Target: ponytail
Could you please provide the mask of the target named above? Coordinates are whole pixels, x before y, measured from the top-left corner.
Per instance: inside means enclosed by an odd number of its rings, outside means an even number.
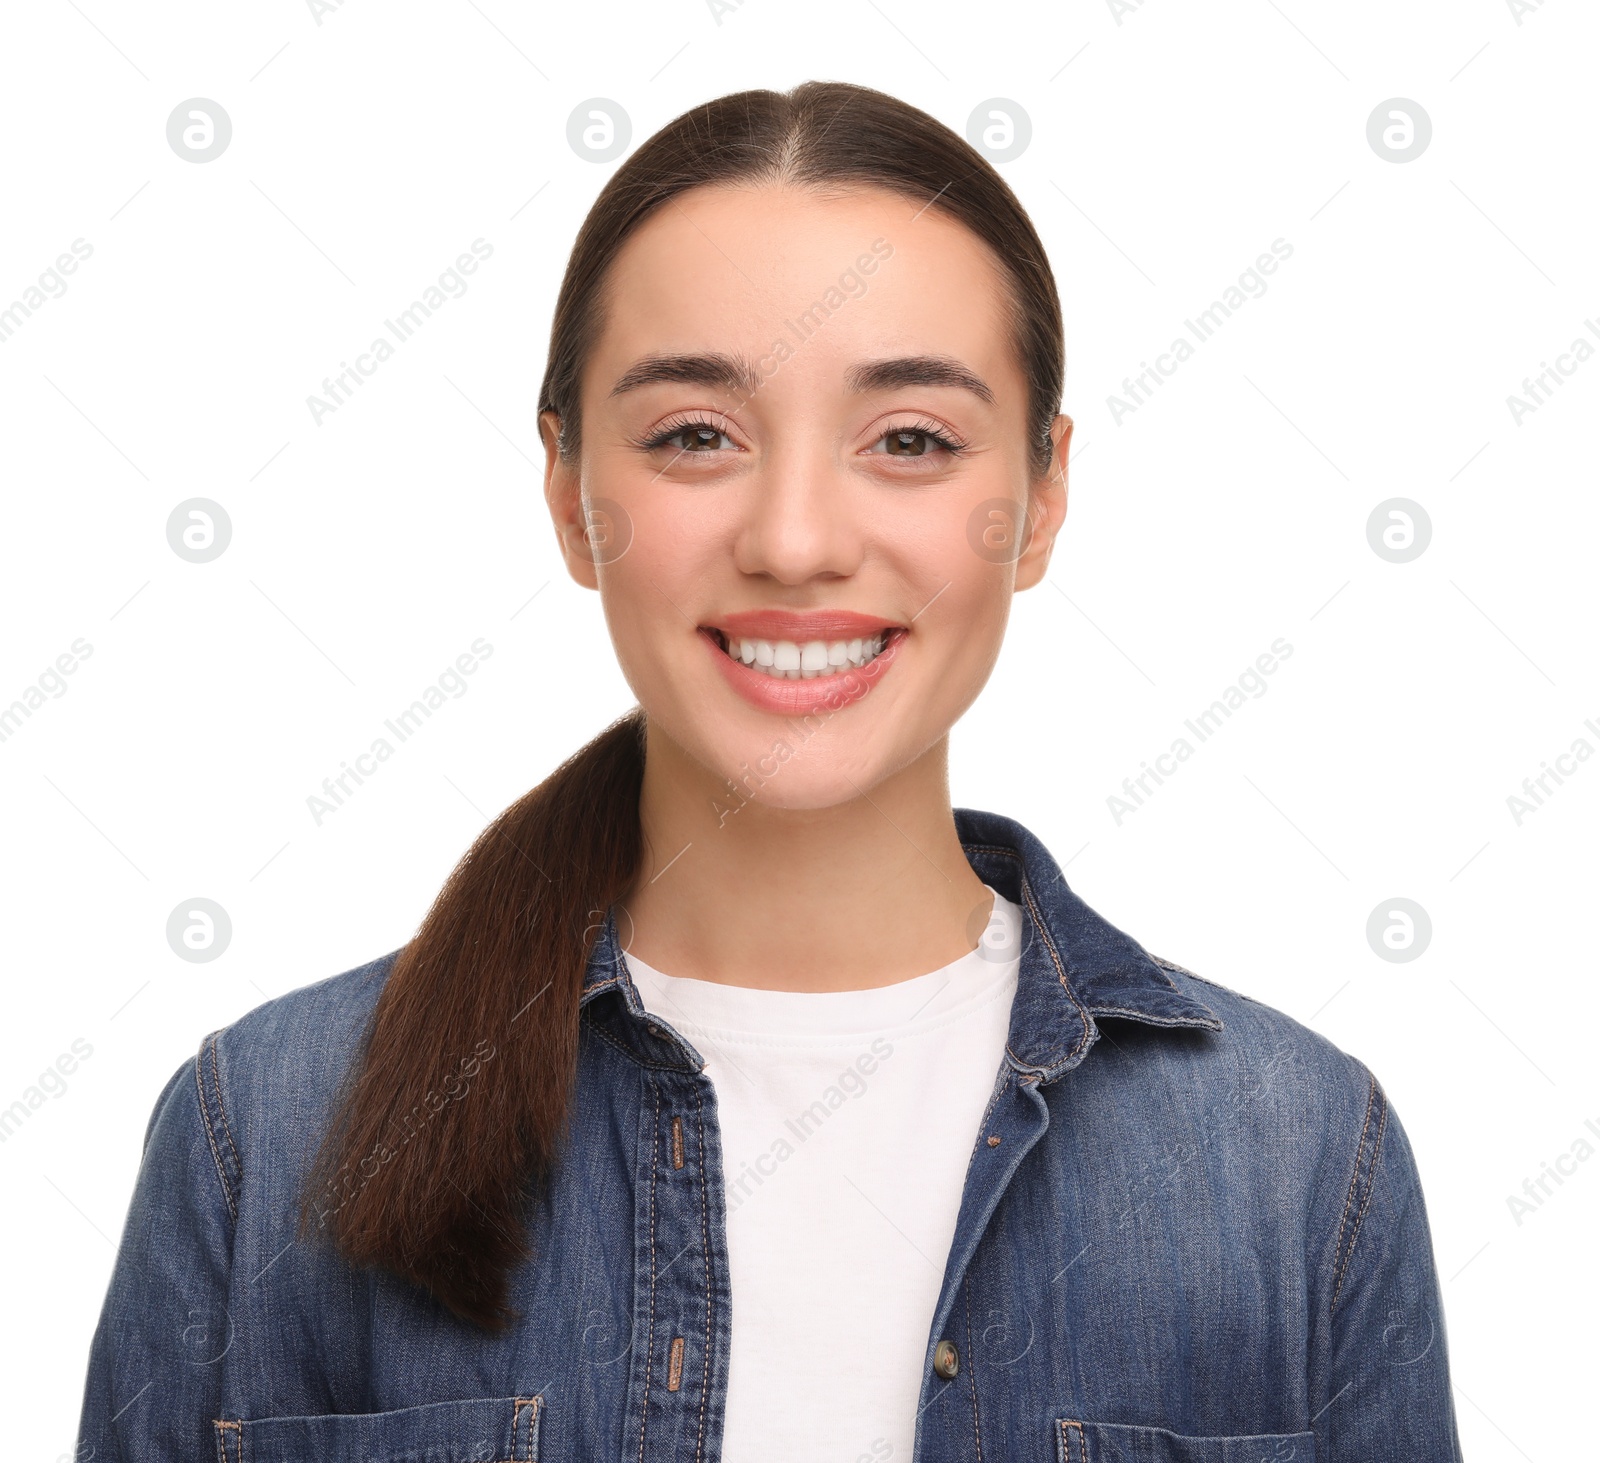
[[[547,1188],[567,1127],[577,1059],[580,997],[592,936],[606,909],[630,890],[641,863],[639,800],[644,764],[644,714],[636,706],[490,822],[459,862],[387,978],[301,1196],[301,1235],[322,1229],[351,1263],[387,1269],[426,1288],[453,1313],[494,1333],[516,1318],[508,1306],[509,1272],[531,1254],[526,1241],[528,1201]]]

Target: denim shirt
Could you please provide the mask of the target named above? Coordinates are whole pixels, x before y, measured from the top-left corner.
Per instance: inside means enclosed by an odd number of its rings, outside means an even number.
[[[970,1154],[956,1228],[924,1348],[913,1457],[926,1463],[1459,1463],[1442,1312],[1424,1203],[1407,1138],[1380,1085],[1361,1063],[1284,1015],[1149,953],[1074,895],[1045,846],[1016,820],[957,808],[955,825],[971,868],[1028,916],[1006,1050]],[[341,1080],[397,953],[269,1001],[206,1039],[160,1093],[90,1357],[77,1456],[95,1463],[217,1459],[222,1463],[668,1463],[712,1463],[721,1457],[732,1317],[721,1144],[713,1086],[693,1045],[643,1009],[608,910],[585,971],[572,1129],[548,1195],[529,1210],[533,1258],[514,1271],[511,1298],[522,1319],[494,1338],[460,1321],[409,1281],[346,1263],[325,1241],[295,1239],[299,1190]],[[818,1296],[844,1326],[869,1296]],[[927,1122],[940,1121],[939,1093],[928,1093]],[[867,1438],[860,1457],[884,1463]]]

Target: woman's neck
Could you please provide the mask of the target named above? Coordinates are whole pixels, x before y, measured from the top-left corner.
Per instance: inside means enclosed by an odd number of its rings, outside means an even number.
[[[824,809],[776,807],[785,769],[780,765],[767,785],[774,802],[739,796],[652,726],[640,804],[646,847],[639,878],[617,911],[619,939],[639,959],[668,975],[785,991],[830,992],[882,986],[939,969],[976,947],[987,924],[993,898],[964,856],[955,828],[947,781],[947,737],[889,779]]]

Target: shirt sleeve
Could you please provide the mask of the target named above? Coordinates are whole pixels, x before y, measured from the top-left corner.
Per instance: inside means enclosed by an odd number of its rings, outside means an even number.
[[[1314,1423],[1318,1463],[1462,1463],[1450,1383],[1444,1318],[1424,1200],[1410,1144],[1380,1085],[1373,1078],[1335,1250],[1331,1291],[1332,1369],[1328,1397]]]
[[[214,1457],[223,1358],[234,1340],[227,1305],[231,1268],[236,1196],[225,1175],[237,1172],[237,1153],[224,1157],[217,1145],[232,1142],[224,1122],[215,1127],[207,1113],[205,1081],[218,1082],[211,1037],[197,1058],[185,1063],[164,1086],[148,1125],[140,1168],[90,1352],[75,1456],[101,1463],[151,1463]],[[214,1087],[214,1107],[220,1112],[220,1085]]]

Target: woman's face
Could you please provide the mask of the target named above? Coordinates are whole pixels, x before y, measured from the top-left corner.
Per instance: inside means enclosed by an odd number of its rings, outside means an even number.
[[[677,196],[636,231],[612,265],[603,333],[583,372],[580,460],[568,467],[553,454],[554,415],[544,414],[548,500],[573,578],[598,590],[623,673],[653,726],[707,771],[707,791],[786,808],[824,808],[868,791],[936,746],[983,688],[996,660],[1014,592],[1041,579],[1064,514],[1069,419],[1055,418],[1051,471],[1035,481],[1027,454],[1026,385],[1007,322],[1004,278],[984,244],[957,222],[887,191],[864,188],[828,198],[792,188],[701,187]]]

